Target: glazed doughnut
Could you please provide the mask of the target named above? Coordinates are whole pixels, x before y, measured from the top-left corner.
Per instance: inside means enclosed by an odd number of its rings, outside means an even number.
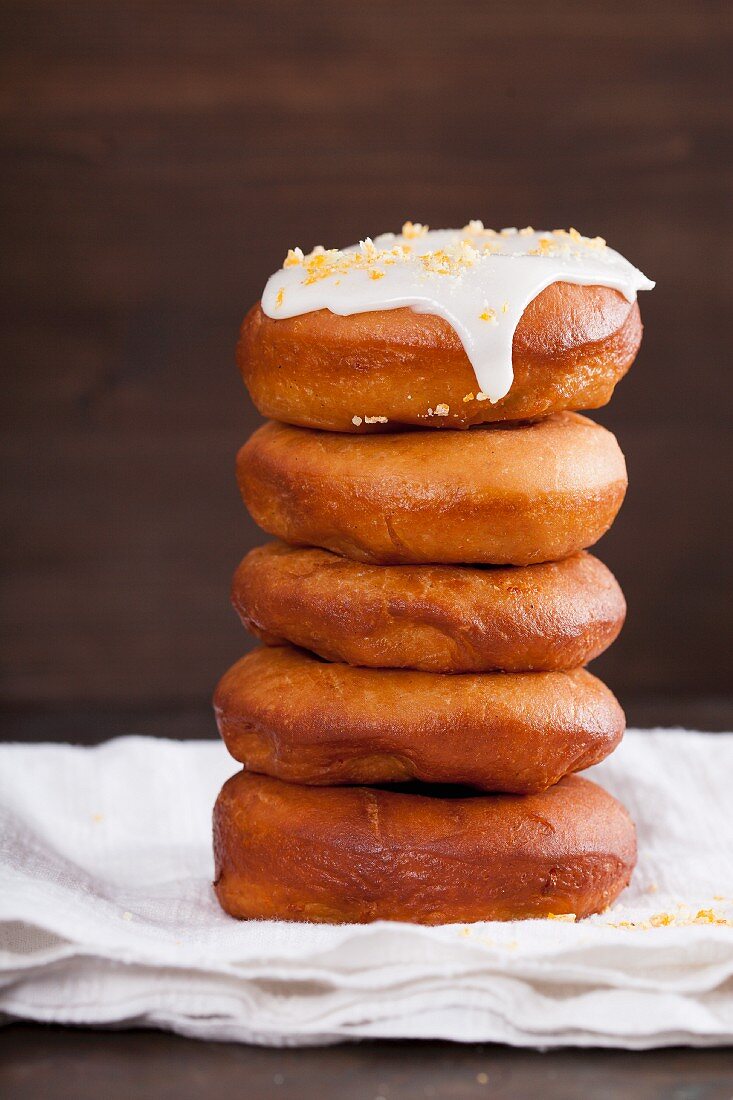
[[[553,283],[528,305],[514,334],[512,353],[514,381],[508,394],[494,403],[476,398],[478,388],[474,371],[456,331],[441,317],[404,308],[339,316],[324,309],[283,320],[266,317],[259,303],[250,310],[242,324],[237,353],[238,366],[255,406],[263,416],[296,425],[352,433],[380,433],[408,425],[442,428],[463,428],[488,422],[538,418],[564,410],[593,409],[605,405],[638,352],[643,332],[638,305],[609,287]]]
[[[627,482],[624,458],[615,438],[608,430],[575,413],[560,413],[534,424],[481,426],[465,432],[406,432],[370,437],[323,432],[269,422],[256,431],[239,452],[237,464],[241,495],[254,520],[269,533],[293,545],[319,546],[359,561],[387,564],[432,563],[528,564],[560,559],[595,543],[610,526],[622,502]]]
[[[270,646],[287,642],[311,650],[326,660],[379,668],[409,668],[432,672],[539,671],[566,670],[583,665],[604,651],[617,637],[625,617],[625,600],[616,579],[598,559],[583,551],[562,561],[522,567],[440,566],[381,566],[358,563],[321,549],[293,549],[279,542],[253,549],[236,570],[232,590],[233,603],[246,628]]]
[[[568,774],[598,763],[620,743],[625,727],[624,714],[611,691],[587,671],[519,673],[444,674],[406,670],[357,668],[344,664],[324,662],[305,651],[285,646],[256,649],[237,662],[220,681],[213,699],[218,726],[228,751],[249,770],[308,785],[383,784],[418,780],[430,783],[464,784],[484,790],[523,793],[541,791]]]
[[[431,924],[517,919],[574,913],[579,918],[604,910],[628,884],[636,859],[635,829],[623,806],[591,781],[571,776],[541,794],[525,796],[505,795],[446,796],[435,790],[433,797],[364,788],[308,788],[242,772],[232,777],[222,789],[214,810],[215,890],[222,908],[233,917],[337,923],[362,923],[381,919]]]

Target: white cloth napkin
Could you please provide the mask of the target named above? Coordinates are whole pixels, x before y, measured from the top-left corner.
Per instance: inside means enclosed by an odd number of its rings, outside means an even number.
[[[410,925],[333,926],[235,921],[220,912],[213,896],[210,815],[217,791],[236,766],[218,742],[182,742],[128,736],[92,749],[58,745],[0,747],[0,1012],[5,1020],[19,1018],[96,1026],[149,1025],[197,1037],[278,1045],[317,1044],[361,1037],[411,1037],[504,1042],[525,1046],[595,1045],[642,1048],[673,1044],[710,1045],[733,1042],[733,736],[659,731],[628,734],[618,752],[590,773],[624,802],[639,826],[640,861],[632,886],[609,913],[577,924],[549,920],[426,928]]]

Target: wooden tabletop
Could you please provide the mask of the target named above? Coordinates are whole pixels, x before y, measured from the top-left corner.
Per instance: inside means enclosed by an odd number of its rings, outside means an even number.
[[[17,1024],[0,1031],[0,1094],[7,1100],[100,1100],[138,1100],[149,1097],[158,1100],[237,1096],[252,1100],[460,1100],[479,1098],[523,1100],[536,1096],[546,1100],[728,1100],[733,1096],[733,1049],[694,1050],[674,1049],[638,1053],[596,1050],[567,1050],[544,1053],[489,1045],[461,1045],[438,1042],[368,1042],[326,1048],[272,1049],[194,1041],[151,1031],[99,1032]]]

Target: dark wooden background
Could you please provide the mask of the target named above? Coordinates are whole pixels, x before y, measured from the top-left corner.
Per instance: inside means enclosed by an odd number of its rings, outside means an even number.
[[[2,0],[2,262],[3,664],[4,736],[95,738],[139,728],[175,735],[213,735],[207,699],[217,677],[248,643],[228,607],[229,577],[240,556],[260,538],[239,504],[233,476],[234,452],[257,422],[233,367],[233,352],[239,319],[290,245],[343,244],[412,219],[445,226],[479,216],[489,225],[568,226],[604,235],[659,283],[641,302],[647,331],[639,360],[600,419],[617,432],[628,459],[632,487],[620,518],[599,549],[625,587],[631,613],[622,639],[595,667],[620,695],[633,721],[694,721],[715,729],[733,720],[729,625],[733,242],[731,127],[731,5],[725,2],[474,2],[145,0]]]

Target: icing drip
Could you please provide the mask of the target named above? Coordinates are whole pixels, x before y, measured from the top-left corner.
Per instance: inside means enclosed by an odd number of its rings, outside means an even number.
[[[582,285],[600,285],[617,289],[632,303],[638,291],[651,289],[656,285],[600,238],[587,238],[572,229],[543,232],[526,229],[489,230],[476,220],[461,229],[433,230],[407,222],[400,235],[385,234],[342,250],[317,248],[305,256],[300,249],[290,250],[282,268],[269,278],[262,297],[262,311],[271,318],[287,318],[322,309],[341,315],[404,307],[444,318],[456,330],[475,372],[480,397],[495,402],[507,395],[513,382],[512,347],[514,332],[527,305],[548,286],[559,281]]]

